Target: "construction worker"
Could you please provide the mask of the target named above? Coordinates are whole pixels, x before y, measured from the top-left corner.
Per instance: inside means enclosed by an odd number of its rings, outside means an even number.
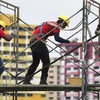
[[[100,34],[100,22],[97,26],[96,31],[95,29],[95,34]],[[100,46],[99,46],[95,49],[98,51],[100,51]]]
[[[31,48],[33,61],[31,65],[29,67],[27,74],[26,73],[25,78],[23,84],[31,84],[30,82],[33,76],[33,75],[37,68],[39,64],[40,60],[40,58],[43,64],[43,68],[41,76],[40,83],[41,84],[47,84],[47,80],[49,67],[44,68],[46,65],[50,64],[50,62],[49,53],[45,43],[44,43],[47,39],[50,36],[54,36],[54,38],[57,42],[64,43],[68,43],[75,42],[78,40],[76,39],[72,41],[66,40],[62,38],[59,36],[60,30],[60,29],[64,29],[65,27],[69,25],[70,21],[68,17],[64,15],[60,15],[62,16],[59,16],[57,22],[53,21],[51,21],[43,22],[43,24],[37,27],[36,28],[33,33],[33,36],[35,36],[31,39],[30,44],[34,43],[31,47],[29,48]],[[33,42],[37,42],[35,43]]]
[[[4,31],[6,27],[5,21],[4,23],[1,19],[0,21],[0,40],[2,38],[6,40],[7,41],[11,41],[15,35],[15,33],[13,32],[10,34],[6,34]],[[0,58],[0,75],[3,73],[4,69],[2,58]]]

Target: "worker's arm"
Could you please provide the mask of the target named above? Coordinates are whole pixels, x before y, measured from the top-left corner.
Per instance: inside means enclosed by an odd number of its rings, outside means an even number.
[[[68,40],[66,40],[60,37],[58,33],[56,33],[55,32],[54,37],[57,42],[64,43],[70,43],[70,41]]]
[[[13,34],[6,34],[8,35],[1,37],[7,41],[9,41],[14,37]]]
[[[1,37],[7,41],[13,40],[11,39],[17,35],[17,30],[13,30],[11,33],[11,34],[2,33],[5,35],[1,35],[3,36]]]
[[[78,38],[75,38],[70,41],[68,39],[66,40],[60,37],[58,33],[56,33],[55,32],[54,37],[57,42],[64,43],[76,43],[78,40]]]

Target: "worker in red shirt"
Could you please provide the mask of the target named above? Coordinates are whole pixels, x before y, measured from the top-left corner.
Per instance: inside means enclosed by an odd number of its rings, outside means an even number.
[[[34,44],[29,48],[31,48],[33,61],[31,65],[30,65],[27,73],[24,80],[23,84],[31,84],[30,82],[33,76],[33,74],[36,70],[40,62],[40,60],[41,60],[43,64],[43,68],[41,76],[40,83],[41,84],[47,84],[47,80],[49,67],[44,68],[44,67],[50,63],[49,53],[45,43],[44,43],[47,39],[50,36],[54,36],[54,38],[57,42],[64,43],[72,43],[70,42],[72,41],[66,40],[64,39],[59,36],[60,32],[60,29],[64,29],[67,25],[68,26],[70,21],[68,17],[64,15],[60,15],[62,16],[59,16],[57,22],[53,21],[49,21],[45,22],[41,25],[37,27],[36,28],[34,32],[33,31],[33,36],[35,36],[31,39],[30,43],[32,44],[33,43],[34,43]],[[73,41],[72,42],[76,42],[78,40],[76,39]],[[36,42],[35,44],[34,42],[35,42]]]
[[[12,32],[11,34],[6,34],[4,31],[6,26],[5,21],[4,23],[1,19],[0,22],[0,40],[2,38],[6,40],[7,41],[8,41],[12,40],[15,35],[16,34]],[[0,58],[0,75],[3,73],[4,69],[2,58]]]

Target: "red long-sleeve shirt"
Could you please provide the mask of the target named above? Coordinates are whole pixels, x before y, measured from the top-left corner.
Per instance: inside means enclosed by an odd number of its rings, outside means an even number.
[[[1,29],[0,30],[0,39],[6,36],[5,32]]]

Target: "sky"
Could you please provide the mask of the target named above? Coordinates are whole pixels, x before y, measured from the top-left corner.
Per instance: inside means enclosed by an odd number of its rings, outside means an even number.
[[[17,6],[19,6],[20,10],[20,15],[22,19],[26,21],[26,22],[32,24],[30,23],[34,24],[33,23],[39,24],[44,21],[47,20],[57,20],[58,16],[62,14],[64,14],[70,16],[76,11],[80,9],[82,6],[81,2],[83,1],[81,0],[77,0],[77,3],[81,4],[77,6],[76,5],[76,0],[9,0],[9,3],[11,3]],[[73,3],[75,7],[74,6],[74,11],[73,8]]]
[[[60,36],[65,39],[66,39],[70,36],[71,36],[75,33],[80,29],[82,28],[82,25],[76,29],[72,30],[77,24],[78,26],[78,23],[82,20],[83,10],[80,9],[84,6],[83,5],[83,0],[8,0],[6,1],[8,2],[18,7],[19,7],[20,15],[20,19],[21,19],[25,22],[29,24],[40,24],[45,21],[56,21],[58,17],[59,16],[63,14],[68,16],[71,17],[69,27],[68,26],[67,31],[63,30],[61,32]],[[94,32],[97,26],[98,22],[98,20],[96,21],[92,24],[89,27],[92,33],[92,35],[95,35]],[[71,40],[77,37],[78,39],[79,37],[79,42],[82,42],[82,31],[81,31],[70,39]],[[88,17],[88,21],[91,22],[95,17],[96,19],[96,16],[90,13]],[[98,9],[96,7],[92,6],[91,7],[91,11],[95,13],[96,14],[98,14]],[[1,8],[1,10],[2,10],[6,13],[12,13],[12,12],[6,9]],[[82,10],[77,14],[75,16],[75,13],[79,11],[80,10]],[[52,37],[49,38],[52,39],[54,42],[54,38]],[[96,0],[96,1],[100,3],[100,0]],[[5,0],[3,0],[5,1],[7,0]],[[71,31],[68,31],[69,30]],[[97,41],[97,38],[96,39]]]

